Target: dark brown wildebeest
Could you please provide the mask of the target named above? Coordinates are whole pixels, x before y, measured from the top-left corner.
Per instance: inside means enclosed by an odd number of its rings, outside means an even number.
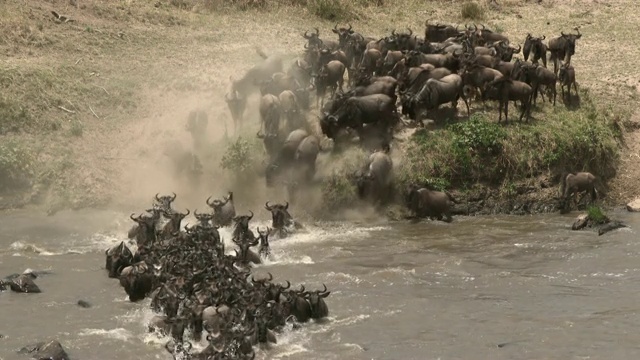
[[[528,33],[524,43],[523,52],[524,60],[528,62],[529,55],[532,54],[532,63],[535,63],[542,59],[543,66],[547,68],[547,46],[543,42],[547,36],[538,37],[534,37]]]
[[[259,107],[259,109],[261,120],[261,126],[265,135],[269,135],[278,134],[280,129],[281,108],[280,99],[275,95],[271,94],[267,94],[262,96]]]
[[[310,35],[308,31],[306,31],[302,36],[309,41],[308,42],[307,44],[309,48],[315,47],[318,48],[322,45],[322,42],[319,37],[319,29],[314,27],[315,33],[311,33]]]
[[[428,23],[428,19],[425,22],[425,40],[431,42],[442,42],[452,37],[458,36],[461,32],[457,28],[450,25],[442,25],[438,23],[434,25]]]
[[[509,101],[520,101],[522,108],[520,117],[520,121],[522,121],[526,113],[528,122],[531,108],[532,87],[523,82],[511,79],[504,76],[489,83],[484,94],[483,99],[494,99],[499,101],[499,118],[498,123],[502,122],[501,121],[503,111],[505,115],[505,122],[508,122],[508,107]]]
[[[332,32],[338,35],[339,39],[339,44],[341,49],[346,49],[348,41],[350,37],[350,35],[354,33],[353,29],[352,31],[352,27],[349,23],[349,28],[343,28],[345,27],[338,28],[336,24],[332,30]]]
[[[449,193],[416,186],[411,186],[406,196],[407,207],[412,211],[415,217],[427,217],[434,218],[448,222],[452,222],[451,209],[451,203],[455,203],[456,201]]]
[[[533,104],[536,104],[538,93],[541,92],[541,85],[545,86],[546,90],[550,91],[553,96],[553,104],[555,107],[557,94],[556,87],[557,78],[552,71],[544,67],[540,66],[537,63],[532,65],[522,65],[518,67],[518,72],[513,72],[513,77],[525,82],[532,87],[533,95]],[[542,98],[544,102],[544,94]]]
[[[570,205],[569,198],[575,199],[574,195],[582,193],[583,194],[578,201],[578,205],[588,193],[591,198],[591,202],[594,202],[597,198],[596,184],[597,178],[589,172],[578,172],[576,173],[570,173],[562,176],[561,181],[561,186],[560,190],[561,194],[561,204],[562,212],[566,212],[570,210]]]
[[[315,82],[317,94],[316,105],[318,107],[323,105],[327,87],[331,87],[331,95],[334,95],[338,88],[343,89],[345,66],[341,61],[333,60],[321,68]]]
[[[463,92],[463,82],[461,76],[457,74],[451,74],[439,80],[431,79],[427,80],[422,88],[410,101],[411,110],[409,110],[413,115],[412,119],[417,120],[421,114],[417,111],[422,110],[428,111],[437,109],[442,104],[451,103],[453,109],[457,109],[457,102],[462,97],[467,109],[467,116],[470,115],[469,103]]]
[[[565,95],[565,86],[567,87],[567,91],[568,99],[571,100],[571,86],[573,84],[576,96],[578,96],[578,89],[575,74],[575,70],[573,66],[569,64],[561,64],[558,75],[558,79],[560,83],[561,89],[562,98],[564,99]]]
[[[576,26],[576,34],[566,34],[561,31],[561,36],[550,39],[548,43],[548,50],[550,53],[550,59],[554,64],[554,74],[557,75],[559,67],[559,61],[562,61],[567,64],[570,64],[571,58],[575,53],[575,41],[581,38],[581,34],[578,28]]]

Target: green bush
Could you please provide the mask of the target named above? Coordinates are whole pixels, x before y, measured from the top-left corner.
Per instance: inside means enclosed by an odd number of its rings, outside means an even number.
[[[255,145],[249,141],[241,137],[239,137],[235,142],[229,145],[225,151],[221,160],[221,166],[223,169],[231,171],[238,179],[246,179],[248,175],[255,176],[255,170],[257,167],[257,158],[256,153],[258,152]]]
[[[467,19],[476,20],[480,20],[484,18],[484,11],[482,7],[476,2],[471,1],[463,4],[461,10],[461,14],[462,18]]]
[[[352,207],[355,201],[357,201],[357,193],[355,185],[348,176],[335,172],[323,181],[321,190],[323,198],[323,208],[328,211],[335,211],[336,209],[340,209]]]
[[[609,222],[609,220],[607,216],[606,216],[601,208],[597,206],[588,206],[587,211],[588,216],[589,218],[593,223],[593,225],[599,225],[604,224]]]
[[[581,92],[581,108],[573,112],[561,106],[544,106],[531,123],[512,122],[508,125],[497,124],[493,112],[490,119],[484,114],[475,114],[467,121],[454,124],[434,132],[418,131],[412,137],[402,164],[398,168],[400,184],[437,182],[442,186],[465,186],[477,181],[499,184],[505,181],[516,181],[537,176],[545,172],[558,173],[569,171],[589,171],[606,181],[615,175],[615,168],[619,154],[619,143],[621,136],[618,121],[609,114],[598,111],[587,92]]]
[[[0,143],[0,193],[4,193],[10,191],[25,188],[30,186],[30,180],[33,173],[34,158],[30,151],[19,143],[14,141]]]

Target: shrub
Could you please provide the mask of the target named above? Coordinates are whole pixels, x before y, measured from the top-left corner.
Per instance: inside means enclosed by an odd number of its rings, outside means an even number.
[[[476,20],[480,20],[484,18],[484,11],[482,7],[478,3],[470,1],[463,4],[461,10],[461,14],[462,18],[467,19]]]
[[[257,152],[254,145],[240,136],[235,142],[228,146],[221,160],[221,167],[232,172],[238,179],[246,179],[248,175],[254,175],[257,164],[256,163],[256,157],[254,154]]]
[[[609,220],[607,216],[606,216],[601,208],[597,206],[588,206],[587,211],[588,217],[593,223],[593,225],[599,225],[604,224],[609,222]]]
[[[325,210],[330,211],[351,207],[357,199],[355,184],[350,180],[348,176],[334,172],[333,174],[323,181],[322,186],[323,206]]]
[[[10,191],[24,188],[30,186],[30,179],[33,174],[33,170],[34,158],[30,151],[19,143],[14,141],[0,143],[0,193],[4,193]]]
[[[323,19],[331,21],[346,21],[356,19],[358,18],[352,7],[350,2],[339,0],[308,0],[308,9],[315,15]]]

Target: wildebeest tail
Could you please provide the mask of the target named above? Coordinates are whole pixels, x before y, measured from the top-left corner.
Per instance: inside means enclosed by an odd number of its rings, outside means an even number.
[[[258,55],[264,59],[266,59],[269,57],[266,54],[260,47],[256,46],[256,48],[255,48]]]

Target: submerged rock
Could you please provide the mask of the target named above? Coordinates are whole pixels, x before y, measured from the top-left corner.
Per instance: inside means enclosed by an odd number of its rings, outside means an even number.
[[[22,293],[40,293],[41,291],[38,287],[33,280],[35,277],[33,274],[30,273],[26,274],[22,274],[18,276],[4,281],[4,284],[9,286],[12,291]]]
[[[90,308],[92,306],[88,301],[82,300],[78,300],[77,305],[83,308]]]
[[[640,212],[640,198],[636,198],[636,199],[630,202],[626,205],[628,211],[631,212]]]
[[[592,218],[589,214],[582,214],[577,217],[572,226],[572,230],[581,230],[587,228],[591,228],[597,231],[599,236],[611,231],[619,228],[628,227],[628,226],[621,222],[617,221],[613,221],[600,213],[597,219]]]
[[[18,353],[23,354],[30,354],[32,359],[43,360],[70,360],[66,352],[60,343],[56,339],[48,342],[42,342],[32,345],[28,345],[22,348]]]

